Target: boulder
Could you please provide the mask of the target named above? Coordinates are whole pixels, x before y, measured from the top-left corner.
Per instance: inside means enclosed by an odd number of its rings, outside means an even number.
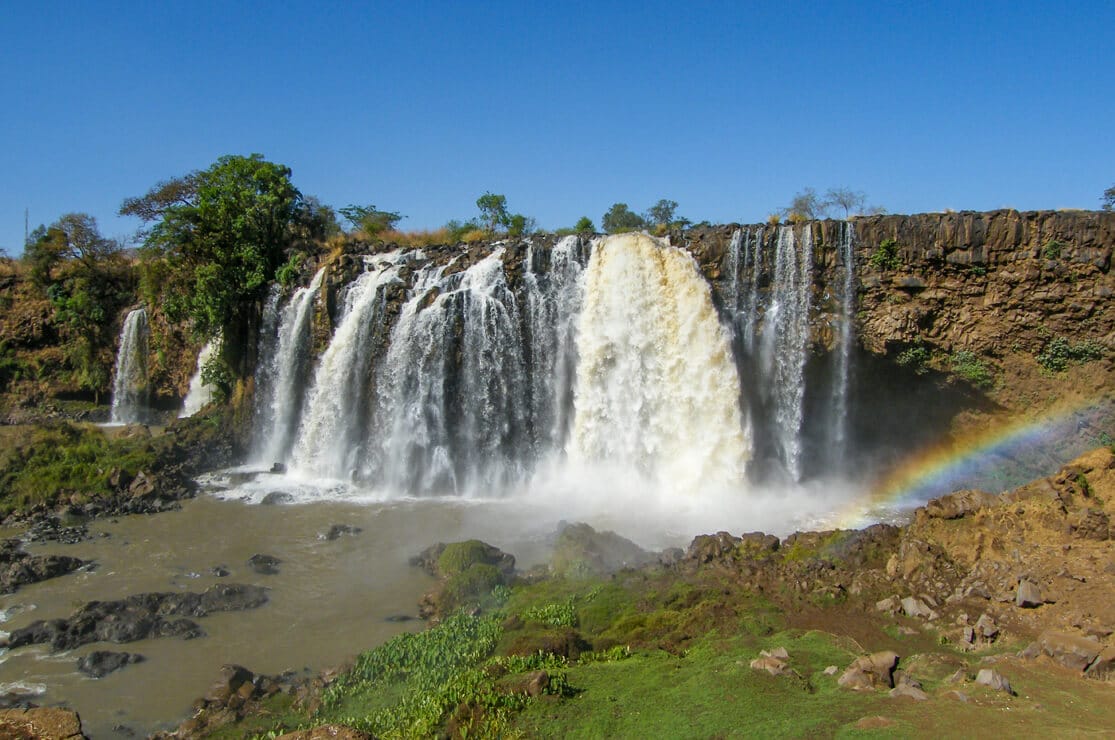
[[[993,642],[1000,632],[999,628],[994,619],[988,614],[984,612],[977,621],[975,627],[975,631],[976,637],[988,642]]]
[[[10,593],[22,586],[68,574],[87,564],[87,561],[72,557],[57,555],[32,555],[23,550],[19,540],[11,539],[0,542],[0,593]]]
[[[1091,678],[1106,678],[1115,674],[1115,646],[1108,646],[1099,653],[1086,670],[1086,675]]]
[[[987,686],[995,690],[1001,691],[1014,696],[1014,692],[1008,680],[992,668],[982,668],[977,675],[975,681],[978,684]]]
[[[289,493],[281,491],[273,491],[266,494],[260,502],[261,505],[271,506],[272,505],[280,505],[290,503],[294,501],[294,496]]]
[[[889,689],[894,687],[893,673],[899,661],[899,656],[892,651],[882,651],[855,659],[839,678],[838,683],[841,687],[853,690],[872,690],[876,688],[884,688]]]
[[[228,584],[213,586],[200,593],[182,592],[137,594],[117,601],[90,602],[78,608],[69,618],[37,621],[11,632],[5,646],[12,648],[33,644],[49,643],[54,651],[70,650],[85,644],[101,641],[121,643],[153,637],[175,637],[190,639],[204,634],[200,627],[188,617],[204,617],[211,613],[255,608],[268,601],[267,589],[251,585]]]
[[[318,537],[327,541],[334,541],[344,536],[353,536],[363,531],[360,527],[344,524],[335,524],[330,526],[329,530],[323,534]]]
[[[784,675],[789,672],[789,668],[784,660],[768,655],[764,655],[750,661],[750,669],[765,671],[774,676]]]
[[[901,606],[901,602],[897,596],[891,596],[877,602],[875,605],[876,610],[893,615],[897,613]]]
[[[94,678],[101,678],[128,665],[144,661],[143,655],[124,652],[102,651],[94,651],[78,660],[77,667],[79,671]]]
[[[34,707],[34,708],[0,710],[0,738],[10,738],[14,740],[30,739],[55,740],[81,740],[87,737],[83,732],[80,717],[76,712],[59,708]]]
[[[247,562],[250,568],[257,573],[264,575],[271,575],[278,574],[279,571],[277,566],[282,562],[279,558],[266,554],[257,553],[250,557]]]
[[[1019,582],[1014,599],[1016,606],[1023,608],[1035,608],[1045,603],[1040,588],[1030,580],[1022,578]]]
[[[1042,653],[1068,668],[1082,672],[1090,666],[1103,650],[1104,646],[1096,640],[1080,636],[1048,630],[1039,636],[1038,643]]]
[[[721,531],[713,535],[700,535],[694,538],[686,552],[686,560],[692,561],[699,565],[733,559],[742,540],[725,531]]]
[[[924,508],[927,518],[954,519],[963,517],[995,503],[998,497],[994,494],[978,490],[960,490],[938,498],[930,500]]]
[[[925,701],[929,699],[928,694],[921,689],[909,683],[897,686],[889,691],[890,698],[908,698],[917,701]]]
[[[156,488],[154,479],[141,470],[132,481],[128,488],[128,492],[132,498],[147,498],[155,494]]]
[[[928,620],[932,620],[936,619],[938,615],[921,599],[914,597],[907,597],[901,600],[901,605],[903,613],[910,617],[922,617]]]

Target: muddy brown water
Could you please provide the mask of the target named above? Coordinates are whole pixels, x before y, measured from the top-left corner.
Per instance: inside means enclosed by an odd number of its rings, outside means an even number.
[[[213,683],[222,664],[235,663],[266,674],[330,667],[403,631],[422,629],[422,621],[396,622],[387,618],[415,614],[417,601],[433,580],[406,561],[431,542],[480,537],[515,554],[523,566],[546,557],[544,531],[507,536],[506,519],[487,506],[433,502],[401,502],[385,504],[316,503],[297,505],[261,506],[203,496],[183,503],[182,511],[91,523],[92,539],[73,545],[54,543],[28,545],[29,552],[67,554],[95,561],[97,567],[26,587],[0,598],[1,629],[10,631],[36,620],[68,616],[81,603],[155,591],[199,591],[218,583],[251,583],[270,587],[270,602],[255,610],[215,614],[197,620],[207,635],[194,640],[150,639],[121,645],[97,643],[67,652],[53,654],[45,645],[0,652],[0,693],[15,691],[42,705],[64,705],[79,711],[87,734],[94,738],[113,738],[171,728],[189,715],[191,703]],[[140,653],[147,659],[99,679],[86,677],[75,669],[79,657],[103,649]],[[280,558],[279,574],[261,576],[246,563],[257,552]],[[348,524],[364,531],[330,541],[322,538],[333,524]],[[210,573],[215,566],[225,566],[232,574],[221,579]]]

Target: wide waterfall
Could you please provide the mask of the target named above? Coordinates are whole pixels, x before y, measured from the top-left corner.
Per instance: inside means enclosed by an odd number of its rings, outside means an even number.
[[[578,324],[577,350],[579,359],[574,397],[575,411],[569,457],[574,464],[603,462],[642,473],[682,491],[742,485],[751,445],[738,402],[740,379],[731,349],[729,333],[719,320],[707,285],[690,254],[642,234],[628,234],[609,238],[596,246],[586,272],[584,304]]]
[[[147,365],[149,328],[145,309],[139,308],[128,313],[122,326],[115,365],[110,422],[115,423],[142,423],[147,420],[149,395]]]
[[[282,462],[304,485],[330,481],[331,490],[368,489],[382,496],[439,495],[488,496],[621,470],[662,492],[736,491],[741,495],[761,479],[794,483],[838,467],[848,440],[848,391],[854,342],[854,229],[845,223],[823,253],[810,225],[741,227],[723,247],[714,280],[687,250],[644,234],[515,243],[460,249],[443,247],[351,257],[319,270],[303,289],[272,292],[264,309],[257,370],[255,462],[262,465]],[[817,288],[817,265],[827,265],[827,284]],[[831,326],[828,345],[818,343],[818,326]]]
[[[220,348],[220,339],[210,339],[202,348],[199,353],[194,374],[191,378],[188,391],[178,418],[191,417],[212,401],[212,387],[204,382],[203,374],[205,367],[217,354]]]

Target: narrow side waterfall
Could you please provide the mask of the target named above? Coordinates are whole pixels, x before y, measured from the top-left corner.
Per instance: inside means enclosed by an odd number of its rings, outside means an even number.
[[[854,231],[852,224],[846,222],[840,226],[839,256],[842,269],[842,277],[837,298],[840,310],[837,319],[837,344],[833,354],[835,363],[830,418],[830,431],[827,447],[829,468],[840,471],[846,459],[848,440],[848,396],[854,335],[855,290]]]
[[[801,478],[802,427],[805,388],[804,373],[809,341],[809,316],[812,287],[812,245],[811,226],[807,224],[802,230],[802,240],[798,244],[793,227],[780,228],[777,244],[771,302],[764,320],[761,354],[766,377],[770,379],[769,396],[773,410],[774,432],[788,475],[795,481]]]
[[[191,417],[212,401],[212,388],[203,381],[203,372],[206,364],[216,355],[220,348],[220,339],[211,339],[201,349],[198,356],[195,372],[191,378],[187,394],[183,402],[182,408],[179,414],[179,418]]]
[[[328,347],[320,359],[306,401],[292,459],[296,469],[333,478],[352,478],[360,462],[357,457],[362,438],[367,400],[367,378],[370,374],[375,348],[372,339],[375,329],[384,323],[384,286],[397,281],[401,260],[396,253],[367,258],[366,271],[348,286],[344,308],[338,326]]]
[[[317,272],[308,287],[298,289],[280,313],[278,309],[278,293],[273,294],[265,309],[261,350],[272,346],[272,352],[261,351],[260,368],[257,374],[257,407],[255,452],[254,456],[257,461],[267,464],[287,459],[300,414],[311,356],[310,348],[312,310],[323,283],[325,272],[324,268]]]
[[[418,281],[412,298],[403,306],[377,379],[376,427],[381,436],[376,446],[370,449],[368,475],[386,484],[390,490],[417,493],[490,494],[523,477],[529,454],[529,426],[530,402],[518,301],[506,282],[503,248],[499,248],[464,271],[443,276],[441,269]]]
[[[577,347],[579,360],[574,399],[575,415],[568,453],[573,465],[601,463],[628,467],[682,492],[741,485],[751,447],[738,402],[740,380],[730,347],[730,337],[713,307],[709,286],[690,254],[643,234],[625,234],[606,238],[595,246],[585,274],[584,303],[578,324]]]
[[[122,326],[115,366],[110,419],[112,423],[141,423],[145,421],[148,413],[148,385],[147,362],[149,330],[146,309],[140,308],[128,313]]]

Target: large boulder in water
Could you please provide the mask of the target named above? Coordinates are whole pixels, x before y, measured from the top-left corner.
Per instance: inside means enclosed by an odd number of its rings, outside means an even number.
[[[440,579],[439,585],[420,600],[418,613],[424,618],[439,618],[459,608],[466,607],[482,608],[489,604],[494,589],[507,583],[514,571],[515,558],[496,547],[475,539],[466,541],[446,544],[440,543],[429,547],[409,561],[413,566],[420,567],[433,576]]]

